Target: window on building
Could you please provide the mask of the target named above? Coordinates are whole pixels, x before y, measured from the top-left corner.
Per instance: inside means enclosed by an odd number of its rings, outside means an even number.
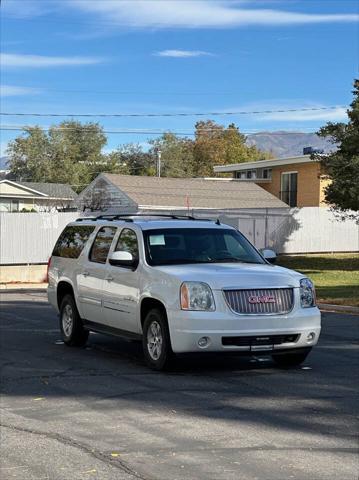
[[[293,207],[297,207],[297,182],[298,172],[285,172],[287,173],[282,173],[281,178],[281,200],[288,204],[289,206]]]
[[[5,199],[5,198],[0,200],[0,211],[3,212],[19,212],[19,200],[13,199]]]
[[[261,178],[266,179],[270,179],[271,177],[272,170],[270,169],[263,169],[263,175],[262,173],[263,177]]]
[[[249,179],[256,179],[256,170],[248,170],[246,173],[246,178]]]
[[[111,247],[112,241],[117,229],[116,227],[102,227],[98,232],[92,246],[89,257],[90,261],[100,263],[106,263],[108,253]]]

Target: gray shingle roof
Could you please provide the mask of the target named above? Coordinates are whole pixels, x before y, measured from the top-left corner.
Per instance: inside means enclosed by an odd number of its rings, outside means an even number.
[[[243,182],[236,180],[231,180],[191,178],[165,178],[111,174],[104,174],[104,176],[133,200],[140,206],[188,207],[196,208],[230,209],[245,208],[285,208],[289,206],[253,182]]]
[[[21,182],[15,181],[17,184],[36,191],[43,193],[52,198],[65,199],[75,199],[77,196],[76,192],[67,184],[50,183],[34,182]]]

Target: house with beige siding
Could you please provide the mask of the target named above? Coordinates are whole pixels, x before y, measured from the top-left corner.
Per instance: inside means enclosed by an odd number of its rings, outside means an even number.
[[[52,211],[67,211],[74,208],[74,202],[77,196],[70,186],[66,184],[27,182],[18,182],[5,179],[0,181],[0,212],[10,212],[8,213],[27,211],[47,212]]]
[[[218,174],[231,173],[235,179],[241,180],[245,183],[254,183],[292,207],[308,207],[329,206],[325,203],[324,190],[330,180],[321,172],[320,163],[312,159],[310,154],[299,156],[258,161],[219,166],[214,167],[214,172]]]

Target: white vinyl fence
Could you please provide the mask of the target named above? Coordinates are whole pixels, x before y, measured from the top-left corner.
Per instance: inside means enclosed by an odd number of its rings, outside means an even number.
[[[271,247],[278,253],[351,252],[359,251],[359,226],[352,221],[339,222],[328,209],[316,207],[307,207],[299,209],[274,209],[222,211],[190,211],[196,216],[211,218],[219,218],[223,223],[227,223],[239,229],[258,248]],[[0,265],[15,265],[38,264],[47,262],[57,238],[66,225],[80,216],[76,211],[69,213],[0,213]]]
[[[207,210],[173,211],[172,213],[192,214],[199,217],[218,219],[222,222],[231,225],[238,229],[258,248],[270,247],[278,253],[293,254],[302,253],[359,252],[359,225],[353,220],[339,221],[330,209],[319,207],[304,207],[300,208],[245,209],[227,210]]]
[[[78,212],[70,212],[68,213],[0,213],[0,265],[47,263],[55,243],[61,232],[68,223],[79,217]]]
[[[239,214],[237,227],[253,243],[259,248],[270,247],[278,253],[311,253],[334,252],[359,252],[359,225],[353,220],[340,221],[329,209],[319,207],[292,208],[285,213],[280,214],[271,212],[254,214],[250,212]]]

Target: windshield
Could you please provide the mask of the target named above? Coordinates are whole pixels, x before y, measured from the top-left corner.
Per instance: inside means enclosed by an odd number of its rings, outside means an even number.
[[[152,266],[178,264],[203,263],[254,263],[261,264],[266,263],[245,237],[237,231],[231,229],[197,228],[177,228],[175,229],[160,229],[144,231],[145,246],[147,263]]]

